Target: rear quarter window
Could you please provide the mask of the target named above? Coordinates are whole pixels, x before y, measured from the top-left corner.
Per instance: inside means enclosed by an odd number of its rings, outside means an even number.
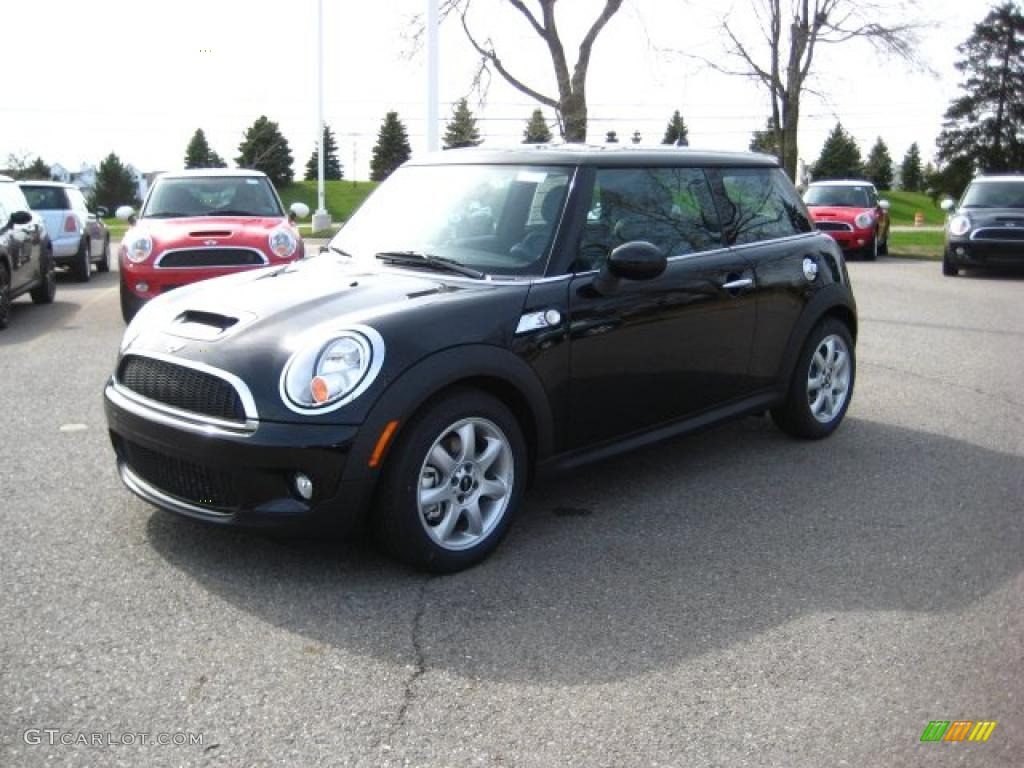
[[[718,171],[720,182],[720,202],[728,240],[730,244],[739,245],[786,237],[812,231],[813,227],[803,203],[789,180],[780,168],[725,168]]]

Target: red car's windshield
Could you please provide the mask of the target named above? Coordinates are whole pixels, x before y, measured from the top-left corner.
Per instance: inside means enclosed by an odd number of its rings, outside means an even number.
[[[810,206],[823,206],[869,208],[875,205],[874,194],[870,187],[864,186],[845,186],[810,186],[804,195],[805,203]]]
[[[278,217],[285,215],[267,178],[250,176],[228,177],[163,178],[157,181],[141,214],[142,218],[170,218],[204,216],[231,216]]]

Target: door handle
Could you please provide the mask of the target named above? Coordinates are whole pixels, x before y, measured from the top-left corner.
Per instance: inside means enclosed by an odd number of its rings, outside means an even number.
[[[721,287],[725,290],[730,291],[737,290],[753,286],[754,282],[753,278],[740,278],[742,279],[737,279],[724,283]]]

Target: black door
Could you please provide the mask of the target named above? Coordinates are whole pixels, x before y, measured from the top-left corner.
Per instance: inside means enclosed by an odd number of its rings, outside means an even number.
[[[616,169],[597,170],[592,204],[577,268],[599,268],[605,255],[620,243],[638,240],[652,242],[669,255],[667,270],[655,280],[621,282],[616,290],[600,293],[594,288],[595,271],[578,273],[570,285],[571,381],[569,404],[570,447],[578,448],[687,416],[743,396],[753,388],[748,372],[756,312],[754,270],[743,254],[724,248],[706,176],[700,169]]]

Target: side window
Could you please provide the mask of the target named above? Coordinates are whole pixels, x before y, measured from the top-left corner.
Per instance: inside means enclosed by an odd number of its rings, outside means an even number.
[[[782,170],[777,168],[726,168],[719,171],[724,194],[723,207],[730,244],[740,245],[784,237],[811,231],[813,227],[803,203]]]
[[[588,213],[576,267],[580,271],[600,268],[610,252],[623,243],[638,240],[648,241],[659,247],[669,258],[721,247],[721,232],[709,185],[703,170],[695,168],[615,168],[597,170],[591,207]]]

